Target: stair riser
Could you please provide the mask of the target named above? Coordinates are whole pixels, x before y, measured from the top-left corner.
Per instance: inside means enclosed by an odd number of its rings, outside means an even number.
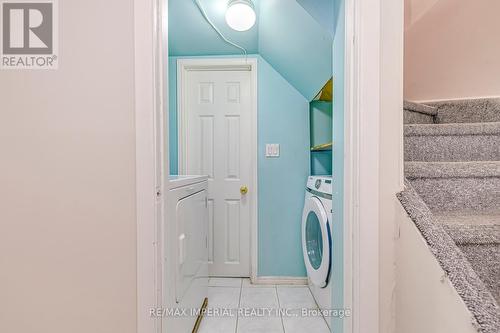
[[[496,209],[500,206],[500,177],[486,177],[484,178],[417,178],[409,179],[411,183],[427,205],[433,211],[456,211],[471,210],[488,211]]]
[[[500,302],[500,244],[490,244],[486,245],[482,244],[468,244],[464,245],[459,245],[459,247],[471,264],[473,268],[497,301],[498,305]]]
[[[424,161],[428,162],[437,161],[496,161],[500,161],[500,135],[458,135],[456,136],[406,136],[404,144],[405,156],[405,161]]]

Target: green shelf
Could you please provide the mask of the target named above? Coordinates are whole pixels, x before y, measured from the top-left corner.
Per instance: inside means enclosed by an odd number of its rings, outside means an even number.
[[[331,142],[329,143],[321,144],[311,147],[311,151],[313,152],[318,151],[331,151],[332,149],[333,143]]]

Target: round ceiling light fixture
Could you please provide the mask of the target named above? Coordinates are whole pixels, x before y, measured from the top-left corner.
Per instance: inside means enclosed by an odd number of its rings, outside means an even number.
[[[233,29],[237,31],[246,31],[253,27],[255,23],[256,19],[256,14],[254,8],[253,2],[250,0],[230,0],[228,4],[225,16],[226,21],[229,26]]]

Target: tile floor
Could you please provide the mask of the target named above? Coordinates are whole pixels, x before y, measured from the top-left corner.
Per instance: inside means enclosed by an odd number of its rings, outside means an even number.
[[[249,279],[229,278],[210,278],[209,283],[209,315],[205,316],[200,326],[199,333],[291,333],[330,333],[329,329],[323,317],[319,316],[302,316],[303,309],[317,309],[317,305],[307,286],[257,285],[252,285]]]

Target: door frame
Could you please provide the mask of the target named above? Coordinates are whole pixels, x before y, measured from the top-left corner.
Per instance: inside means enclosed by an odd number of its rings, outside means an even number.
[[[345,74],[344,141],[344,303],[344,307],[352,310],[354,315],[343,322],[343,333],[379,332],[379,132],[380,98],[380,0],[345,0],[345,61],[344,66]]]
[[[251,146],[250,153],[252,158],[250,188],[254,190],[249,191],[250,201],[250,247],[249,251],[250,259],[250,277],[253,283],[257,280],[258,258],[258,148],[258,136],[257,131],[258,123],[258,62],[257,58],[243,57],[241,58],[183,58],[177,60],[177,96],[178,138],[178,166],[179,174],[184,174],[187,166],[186,141],[186,136],[187,118],[186,113],[187,97],[185,93],[186,89],[187,76],[187,72],[192,71],[214,71],[250,70],[251,76],[251,99],[252,103],[251,110]]]
[[[343,333],[382,332],[394,332],[395,307],[392,298],[396,284],[394,248],[381,254],[381,240],[387,240],[387,234],[394,233],[390,240],[394,246],[397,236],[396,217],[383,211],[393,211],[396,193],[402,190],[404,177],[402,104],[403,100],[403,3],[398,0],[345,0],[345,65],[344,173],[344,308],[353,309],[354,316],[344,319]],[[394,123],[386,124],[382,122],[390,118],[395,119]],[[393,200],[387,201],[387,195]]]
[[[163,297],[164,256],[161,250],[163,245],[163,228],[166,216],[165,210],[169,171],[168,136],[168,69],[168,10],[168,0],[134,0],[134,42],[135,94],[136,194],[136,270],[137,304],[136,309],[137,323],[136,332],[141,333],[162,333],[162,317],[152,315],[151,310],[160,309],[164,306]]]
[[[368,167],[367,161],[379,163],[379,156],[374,154],[367,156],[361,154],[372,148],[379,149],[378,126],[370,126],[373,117],[378,118],[380,111],[380,100],[376,97],[380,92],[380,86],[388,83],[380,79],[380,42],[382,38],[380,14],[389,12],[388,8],[379,8],[381,0],[346,0],[345,68],[346,112],[345,133],[345,169],[350,171],[345,177],[344,208],[345,212],[344,251],[344,306],[355,310],[357,319],[347,318],[344,324],[344,332],[362,332],[360,321],[373,332],[379,332],[379,308],[378,233],[369,233],[380,224],[378,216],[369,215],[379,206],[370,194],[379,195],[359,181],[367,176],[378,177],[378,172]],[[157,132],[161,125],[168,126],[168,69],[166,61],[168,57],[168,0],[134,0],[136,149],[137,262],[137,333],[161,332],[161,318],[152,318],[148,309],[162,306],[162,282],[157,277],[162,275],[161,255],[158,251],[165,214],[163,206],[165,201],[166,177],[169,173],[168,152],[168,130]],[[257,267],[257,222],[251,234],[252,279],[256,279]],[[402,41],[398,40],[390,47],[402,51]],[[361,296],[361,286],[365,288],[377,286]],[[391,16],[396,20],[402,19],[403,12]],[[368,266],[362,266],[373,259],[377,260]],[[163,143],[163,148],[158,146],[158,139]],[[158,151],[163,151],[159,161]],[[363,71],[370,64],[370,71]],[[253,211],[257,212],[257,200]],[[369,211],[363,211],[364,207],[369,207]],[[158,170],[158,163],[164,166]],[[398,176],[402,180],[402,170]],[[378,57],[373,58],[374,51]],[[369,104],[375,101],[375,106]]]

